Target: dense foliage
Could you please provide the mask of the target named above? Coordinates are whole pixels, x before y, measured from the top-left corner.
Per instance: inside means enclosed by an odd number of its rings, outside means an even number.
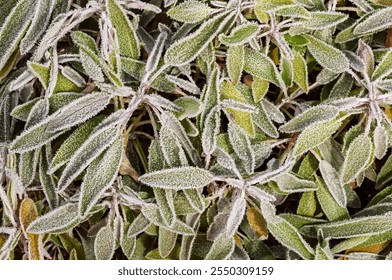
[[[218,1],[196,0],[0,0],[0,259],[381,259],[392,259],[392,156],[389,148],[392,144],[392,28],[392,0],[240,0]]]

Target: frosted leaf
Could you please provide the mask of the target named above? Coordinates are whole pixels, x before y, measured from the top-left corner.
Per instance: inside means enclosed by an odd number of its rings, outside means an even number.
[[[220,129],[220,110],[218,106],[215,106],[209,113],[206,118],[204,126],[201,141],[202,139],[202,145],[203,151],[206,155],[210,155],[215,151],[217,144],[217,137],[219,133]]]
[[[232,19],[233,13],[229,11],[219,14],[204,23],[193,33],[175,42],[167,51],[165,55],[165,63],[174,66],[180,66],[188,63],[195,59],[222,30],[231,19]]]
[[[388,91],[392,91],[392,79],[385,79],[381,81],[379,81],[377,82],[377,86],[382,89]]]
[[[59,202],[59,198],[56,192],[56,185],[53,177],[52,176],[47,174],[48,172],[48,154],[50,154],[51,153],[50,148],[47,144],[46,147],[42,149],[42,152],[40,157],[39,172],[39,178],[47,201],[51,209],[54,209],[58,207]]]
[[[258,200],[262,203],[264,201],[275,201],[276,199],[274,196],[259,188],[255,186],[249,186],[246,190],[247,193],[254,198]]]
[[[285,89],[284,83],[276,67],[271,59],[263,53],[257,52],[249,48],[245,48],[245,55],[244,70],[247,72],[260,79],[266,80],[275,84],[283,89]]]
[[[48,0],[37,0],[34,15],[30,26],[25,35],[21,41],[20,46],[21,53],[22,55],[26,54],[33,48],[47,28],[49,21],[51,17],[54,6],[54,1]]]
[[[392,12],[392,7],[388,7],[379,10],[367,18],[356,26],[354,30],[354,34],[363,34],[373,32],[377,32],[388,28],[392,26],[392,19],[390,16]]]
[[[284,191],[282,192],[293,193],[300,192],[313,191],[317,190],[317,185],[312,181],[301,179],[291,173],[287,173],[277,177],[275,180],[280,190]]]
[[[297,139],[294,149],[294,155],[297,156],[302,154],[309,150],[314,148],[321,144],[325,141],[341,126],[342,122],[339,120],[332,120],[324,122],[318,123],[309,126],[301,133]]]
[[[247,179],[246,180],[246,185],[248,186],[256,184],[263,184],[275,179],[277,177],[284,174],[284,173],[289,172],[292,168],[294,164],[294,161],[290,161],[279,167],[274,170],[269,170],[262,172],[258,172],[253,175]]]
[[[29,233],[39,234],[46,233],[58,233],[67,232],[78,224],[80,220],[79,216],[78,218],[77,204],[71,203],[62,206],[51,211],[40,217],[31,223],[26,230]]]
[[[10,145],[10,151],[17,153],[23,153],[31,151],[44,145],[48,143],[63,133],[65,131],[49,132],[47,129],[49,123],[52,119],[52,117],[47,117],[37,124],[24,131],[18,136],[14,140]]]
[[[374,133],[373,139],[375,147],[375,155],[377,159],[381,159],[385,156],[389,145],[388,144],[388,136],[384,126],[380,125],[378,125],[375,130]]]
[[[320,244],[317,244],[315,254],[315,260],[333,260],[334,258],[334,257],[329,247],[329,246],[322,247]]]
[[[309,43],[307,47],[310,52],[319,64],[325,68],[335,73],[339,73],[347,71],[349,68],[349,64],[348,60],[344,54],[338,49],[310,35],[305,35],[306,39],[308,39]]]
[[[128,18],[125,12],[116,0],[106,0],[106,8],[108,12],[110,20],[112,24],[116,30],[117,38],[120,50],[120,55],[131,58],[137,58],[140,56],[140,52],[139,41],[136,34],[132,24]]]
[[[185,153],[182,147],[177,138],[174,137],[166,126],[161,128],[160,135],[160,139],[159,143],[163,154],[163,157],[167,163],[171,167],[179,167],[188,165],[188,161],[186,157]],[[160,163],[164,165],[164,162]],[[159,169],[158,170],[162,169],[163,167]]]
[[[177,238],[177,233],[171,231],[160,227],[159,229],[158,238],[158,247],[159,253],[162,258],[167,258],[174,248],[176,244]]]
[[[376,181],[376,189],[380,189],[385,186],[386,186],[387,182],[388,184],[392,178],[392,175],[390,171],[392,170],[392,156],[389,156],[387,160],[381,168],[381,169],[377,176]]]
[[[317,11],[311,13],[311,18],[304,21],[302,26],[308,29],[313,30],[324,29],[332,27],[337,25],[347,20],[348,16],[347,14],[342,13],[338,12],[326,11]]]
[[[192,207],[200,213],[201,213],[205,210],[206,204],[204,200],[204,196],[196,189],[185,189],[187,190],[183,190],[183,192],[185,195],[185,196]]]
[[[198,86],[194,83],[175,76],[170,75],[166,75],[167,80],[173,83],[182,89],[192,94],[196,95],[200,95],[201,93],[201,92]]]
[[[351,67],[352,68],[356,71],[359,72],[363,72],[365,68],[364,62],[362,60],[358,55],[353,52],[345,50],[343,52],[348,59]]]
[[[280,8],[275,9],[274,13],[277,15],[283,16],[285,17],[302,18],[307,19],[311,17],[311,14],[303,7],[296,4],[292,5],[285,5]]]
[[[369,164],[373,157],[374,149],[372,141],[369,136],[362,134],[355,138],[348,147],[341,172],[341,179],[343,183],[349,183],[359,175]]]
[[[182,235],[186,235],[186,236],[195,234],[194,230],[189,226],[180,220],[176,219],[173,226],[169,227],[164,223],[159,211],[159,208],[154,204],[147,204],[142,207],[142,214],[149,220],[154,224]]]
[[[291,87],[293,83],[293,79],[294,73],[292,61],[287,58],[288,57],[292,58],[293,56],[290,50],[290,54],[284,54],[286,55],[281,57],[280,66],[281,76],[287,88]],[[279,44],[279,48],[282,50],[284,49]]]
[[[22,39],[25,32],[31,22],[36,4],[36,2],[30,3],[30,0],[20,0],[9,13],[0,29],[0,70],[2,70]]]
[[[292,0],[256,0],[255,3],[256,3],[256,7],[261,9],[265,11],[274,11],[278,9],[280,9],[285,6],[290,6],[296,3]]]
[[[332,89],[329,96],[329,99],[336,99],[349,97],[348,96],[354,83],[354,79],[351,75],[347,73],[343,73],[336,83],[335,84]]]
[[[104,82],[104,76],[101,68],[99,64],[84,51],[80,50],[79,54],[80,58],[83,68],[88,76],[90,77],[95,81],[100,82]]]
[[[88,138],[96,126],[104,119],[101,115],[90,120],[76,129],[63,143],[57,151],[56,154],[52,160],[49,167],[49,174],[53,173],[66,163],[68,162],[71,157],[76,151]]]
[[[213,243],[210,249],[205,257],[205,260],[221,260],[228,259],[233,252],[235,248],[235,244],[234,239],[233,237],[226,233],[223,233],[217,237]]]
[[[97,260],[109,260],[113,257],[115,249],[116,242],[115,241],[114,233],[111,227],[110,226],[106,226],[102,228],[101,228],[98,233],[95,239],[94,245],[94,249],[95,255]]]
[[[300,114],[296,116],[288,122],[280,127],[279,130],[283,132],[288,133],[298,132],[303,130],[312,125],[322,122],[328,121],[335,118],[339,112],[336,107],[328,105],[319,105],[310,108]]]
[[[189,260],[191,257],[193,246],[196,238],[196,234],[195,236],[183,236],[181,241],[181,245],[179,259],[182,260]],[[196,215],[188,215],[186,218],[186,223],[197,230],[198,230],[200,223],[199,214],[194,214]]]
[[[271,102],[266,99],[262,99],[261,102],[262,103],[265,110],[268,114],[269,117],[274,121],[278,123],[284,123],[285,121],[285,117],[283,113]]]
[[[257,23],[253,22],[246,22],[240,25],[239,25],[232,29],[230,35],[225,35],[223,34],[219,35],[219,40],[224,44],[230,46],[242,46],[250,40],[255,37],[259,30],[259,26]]]
[[[220,73],[218,68],[213,68],[215,69],[212,69],[211,75],[207,80],[207,84],[204,92],[202,96],[201,100],[204,104],[204,109],[200,116],[200,124],[204,124],[205,122],[206,117],[213,107],[217,105],[220,99],[220,92],[219,83]]]
[[[127,234],[128,237],[133,237],[143,232],[149,227],[151,223],[143,214],[139,214],[133,221],[129,227]]]
[[[77,71],[72,68],[68,66],[65,66],[61,68],[61,71],[62,75],[71,81],[76,85],[81,88],[85,87],[86,85],[86,83],[84,79]]]
[[[238,46],[231,46],[228,48],[226,61],[228,74],[231,80],[235,86],[239,82],[241,78],[244,65],[244,47],[245,46],[242,45]]]
[[[145,69],[146,73],[151,73],[157,69],[160,58],[163,51],[168,34],[166,32],[161,32],[156,40],[154,47],[150,53],[148,59],[146,63],[146,67]]]
[[[37,149],[37,150],[24,153],[20,155],[18,167],[19,167],[18,174],[20,175],[22,182],[25,187],[29,186],[33,181],[35,177],[39,160],[40,149]]]
[[[319,73],[316,78],[316,82],[321,85],[324,85],[329,83],[336,79],[339,75],[329,70],[324,68]]]
[[[372,48],[361,39],[362,40],[359,40],[357,52],[358,56],[361,58],[364,63],[365,68],[364,71],[369,77],[371,77],[374,71],[375,60]]]
[[[300,255],[304,259],[314,259],[314,251],[306,241],[305,241],[296,228],[284,219],[278,216],[276,216],[273,221],[267,220],[267,226],[270,233],[282,244],[286,247]]]
[[[229,122],[228,131],[230,143],[236,154],[243,162],[245,169],[248,174],[252,174],[254,170],[255,166],[255,156],[254,151],[251,145],[250,140],[246,133],[238,126],[232,122]]]
[[[177,98],[174,102],[178,107],[182,109],[182,112],[176,114],[179,120],[182,120],[186,118],[193,118],[197,116],[201,113],[204,108],[202,102],[198,99],[192,96],[185,96],[183,97]]]
[[[306,62],[302,55],[301,55],[297,52],[293,52],[293,59],[292,61],[294,74],[293,75],[293,79],[296,84],[304,91],[307,93],[308,91],[308,71]]]
[[[337,170],[330,165],[327,161],[324,160],[320,162],[319,167],[321,174],[330,193],[337,203],[342,207],[346,207],[347,203],[347,197],[343,185],[341,181]]]
[[[83,179],[79,204],[79,215],[82,217],[86,216],[88,213],[101,197],[106,190],[111,187],[116,177],[121,164],[122,152],[122,148],[124,140],[122,137],[118,137],[105,152],[93,161],[87,169],[86,174]]]
[[[314,236],[318,230],[322,230],[325,238],[337,239],[350,238],[362,236],[367,236],[378,235],[388,231],[392,229],[392,216],[388,215],[382,216],[375,216],[356,218],[351,219],[347,220],[315,225],[308,225],[301,228],[301,232],[305,235],[310,236]]]
[[[57,186],[60,192],[64,191],[73,180],[97,157],[117,138],[118,133],[118,129],[114,127],[110,127],[108,128],[99,130],[91,135],[90,136],[71,157],[62,173]]]
[[[279,134],[275,126],[272,122],[264,106],[264,102],[262,102],[257,105],[258,113],[252,115],[255,125],[267,135],[273,138],[278,138]]]
[[[224,108],[229,108],[234,109],[240,111],[251,113],[257,113],[258,111],[256,107],[233,99],[226,99],[221,102],[221,106]]]
[[[214,177],[211,173],[206,170],[200,168],[194,167],[182,167],[178,168],[165,169],[149,173],[143,175],[139,178],[141,182],[150,186],[155,187],[167,189],[177,189],[175,190],[186,189],[201,188],[211,183]]]
[[[372,80],[379,80],[384,78],[392,73],[392,65],[391,67],[392,61],[392,50],[389,50],[387,54],[384,55],[381,61],[376,68],[371,76]]]
[[[232,198],[232,200],[230,204],[230,208],[229,213],[226,224],[226,232],[227,232],[229,236],[233,236],[238,229],[240,225],[245,214],[246,208],[246,201],[243,195],[239,194],[235,194],[235,198]]]
[[[149,95],[145,97],[145,100],[149,102],[151,104],[157,107],[159,107],[175,112],[182,112],[183,110],[182,108],[171,101],[157,94],[149,94]]]
[[[34,99],[33,99],[17,106],[11,111],[11,116],[18,119],[23,121],[27,121],[28,116],[32,108],[38,101],[42,99],[43,98],[39,97]]]
[[[129,259],[131,259],[135,251],[136,247],[136,238],[135,236],[129,237],[125,236],[125,233],[121,241],[121,248],[125,256]]]
[[[174,194],[173,190],[166,189],[154,188],[154,195],[162,217],[165,224],[166,224],[170,227],[173,226],[176,219],[176,215],[174,207]]]
[[[252,94],[254,102],[258,103],[259,102],[260,102],[267,93],[269,88],[269,82],[265,80],[260,79],[256,77],[255,76],[252,85]]]
[[[331,194],[328,188],[323,180],[319,179],[317,179],[318,190],[316,192],[317,199],[324,213],[327,217],[329,221],[333,221],[347,219],[349,218],[349,214],[347,209],[346,208],[339,205]]]
[[[48,132],[55,132],[66,129],[81,123],[96,115],[106,107],[109,101],[109,96],[105,93],[93,93],[95,94],[90,94],[75,100],[62,108],[62,109],[52,116],[47,128]]]
[[[202,21],[208,17],[214,10],[207,5],[208,4],[193,0],[189,0],[179,4],[174,7],[170,8],[167,13],[168,16],[177,21],[188,23],[197,23]]]

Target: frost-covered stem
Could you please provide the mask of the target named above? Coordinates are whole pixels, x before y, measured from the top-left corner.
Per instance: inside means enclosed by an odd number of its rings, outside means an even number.
[[[348,11],[357,12],[357,8],[355,7],[337,7],[336,6],[335,11]]]
[[[285,138],[287,139],[283,139],[279,141],[272,143],[271,146],[273,148],[285,143],[286,143],[293,140],[292,138]]]

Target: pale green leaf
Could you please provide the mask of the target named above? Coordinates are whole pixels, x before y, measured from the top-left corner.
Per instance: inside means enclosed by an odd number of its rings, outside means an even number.
[[[346,193],[345,192],[344,188],[337,170],[330,165],[327,161],[323,160],[319,163],[319,167],[321,174],[330,193],[338,204],[342,207],[346,207],[347,201]]]
[[[111,227],[109,226],[105,226],[100,229],[95,239],[94,245],[94,249],[95,255],[97,260],[109,260],[113,257],[115,249],[115,240],[114,233]]]
[[[381,9],[374,13],[365,20],[360,23],[356,26],[354,30],[354,34],[361,34],[373,32],[377,32],[388,28],[392,26],[392,19],[390,15],[391,15],[392,11],[392,7],[386,7],[388,8]]]
[[[160,227],[159,230],[158,241],[158,245],[159,253],[162,258],[164,258],[168,257],[174,248],[176,244],[177,237],[177,233],[171,231]]]
[[[174,7],[170,8],[167,13],[168,16],[177,21],[188,23],[197,23],[202,21],[208,17],[212,13],[214,9],[210,8],[207,4],[202,2],[193,0],[189,0],[179,4]]]
[[[306,28],[311,30],[326,29],[337,25],[345,21],[348,17],[348,15],[343,13],[338,12],[326,11],[318,11],[310,13],[311,17],[311,18],[304,21],[302,26]]]
[[[259,27],[257,23],[251,22],[246,22],[236,27],[231,31],[230,35],[225,35],[223,34],[219,35],[219,40],[224,44],[230,46],[237,46],[242,45],[246,43],[250,40],[255,37],[259,30]]]
[[[205,255],[205,260],[223,260],[229,258],[232,253],[233,253],[235,246],[234,238],[226,233],[222,233],[218,238],[216,238],[206,256]]]
[[[244,67],[244,47],[245,46],[242,45],[238,46],[231,46],[228,48],[226,61],[228,74],[230,78],[234,85],[238,84],[241,78],[243,69]]]

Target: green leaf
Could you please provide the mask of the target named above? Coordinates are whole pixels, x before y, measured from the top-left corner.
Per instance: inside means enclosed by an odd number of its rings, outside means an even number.
[[[217,139],[220,129],[220,108],[216,105],[209,113],[206,118],[205,123],[203,128],[202,139],[201,137],[203,151],[206,155],[210,155],[215,151],[217,144]]]
[[[339,111],[336,107],[328,105],[319,105],[317,106],[311,107],[300,114],[296,116],[288,122],[280,127],[279,130],[283,132],[288,133],[298,132],[304,130],[312,125],[319,124],[326,121],[333,119],[337,116]]]
[[[265,11],[274,11],[278,9],[281,9],[282,7],[292,5],[296,3],[292,0],[256,0],[255,3],[256,3],[256,7],[260,8]]]
[[[131,58],[139,58],[140,54],[139,40],[133,27],[125,12],[117,2],[116,0],[106,0],[106,8],[108,12],[110,20],[117,32],[117,38],[119,45],[121,55]]]
[[[347,201],[347,199],[345,191],[339,175],[337,170],[330,165],[327,161],[323,160],[319,163],[319,167],[321,174],[330,193],[337,203],[342,207],[346,207]]]
[[[374,152],[377,159],[381,159],[386,155],[388,148],[389,145],[388,140],[388,135],[386,130],[383,125],[378,125],[375,130],[374,132],[373,139],[375,148]]]
[[[314,259],[314,250],[310,246],[303,238],[299,233],[297,229],[284,219],[280,217],[276,216],[272,222],[267,220],[267,224],[269,232],[282,244],[286,247],[291,249],[305,259]]]
[[[313,191],[317,190],[317,185],[312,181],[301,179],[291,173],[286,173],[276,178],[275,180],[278,185],[279,189],[283,191],[283,192],[292,193],[300,192]]]
[[[212,174],[206,170],[200,168],[194,167],[181,167],[179,168],[165,169],[149,173],[143,175],[139,178],[141,182],[150,186],[155,187],[167,189],[174,189],[178,190],[183,189],[189,189],[200,188],[205,186],[212,182],[213,178]]]
[[[173,43],[167,51],[165,57],[165,63],[174,66],[180,66],[188,63],[195,59],[207,46],[223,29],[230,20],[232,19],[233,13],[229,11],[219,14],[204,23],[193,33]]]
[[[173,102],[173,103],[180,107],[183,111],[175,114],[179,120],[182,120],[186,118],[193,118],[197,116],[201,113],[204,108],[204,107],[200,100],[192,96],[186,96],[178,98]]]
[[[121,162],[122,154],[123,138],[119,137],[111,144],[105,152],[93,161],[87,169],[86,174],[83,179],[83,183],[81,187],[81,194],[79,204],[79,215],[82,217],[86,216],[88,213],[101,197],[106,190],[111,187],[117,175]]]
[[[339,73],[347,71],[349,68],[349,62],[345,55],[338,49],[310,35],[305,36],[309,43],[307,46],[309,51],[320,65],[325,68],[335,73]]]
[[[159,253],[162,258],[164,258],[168,257],[173,250],[176,243],[177,237],[177,233],[171,231],[160,227],[159,230],[158,241],[158,245]]]
[[[308,73],[307,64],[305,60],[302,55],[301,55],[297,52],[293,51],[294,56],[292,61],[294,74],[293,77],[294,82],[305,92],[307,93],[308,91]]]
[[[245,55],[244,70],[257,78],[271,82],[285,90],[285,86],[283,81],[276,67],[271,59],[263,53],[257,52],[249,48],[245,48]]]
[[[255,166],[255,154],[253,148],[251,147],[251,143],[249,138],[245,132],[238,126],[232,122],[229,122],[228,128],[228,132],[230,143],[236,154],[243,162],[245,169],[248,174],[252,174],[254,170]]]
[[[234,85],[237,85],[241,78],[243,69],[244,67],[244,47],[245,46],[242,45],[238,46],[231,46],[228,48],[226,61],[228,74],[230,78]]]
[[[310,13],[311,17],[311,18],[304,21],[302,26],[306,28],[311,30],[326,29],[337,25],[347,20],[348,16],[347,14],[342,13],[338,12],[326,11],[318,11]]]
[[[255,37],[259,30],[259,26],[257,23],[251,22],[247,22],[237,26],[231,31],[230,35],[225,35],[223,34],[219,35],[219,40],[224,44],[228,46],[238,46],[242,45],[242,46],[250,40]]]
[[[61,233],[66,232],[74,227],[79,223],[80,219],[78,216],[77,205],[73,203],[69,203],[51,211],[40,217],[34,221],[30,224],[26,231],[29,233],[39,234],[46,233]]]
[[[392,26],[392,19],[390,16],[392,12],[392,7],[386,7],[388,8],[381,9],[374,13],[365,20],[358,24],[355,28],[353,33],[358,35],[361,34],[373,32],[377,32],[388,28]]]
[[[218,238],[216,238],[206,256],[205,255],[205,260],[224,260],[230,257],[234,250],[235,246],[234,238],[226,233],[222,233]]]
[[[206,4],[199,1],[191,0],[190,1],[186,1],[169,9],[167,13],[168,16],[177,21],[188,23],[197,23],[202,21],[208,17],[208,16],[215,10],[211,8]]]
[[[269,88],[269,84],[268,81],[254,77],[254,79],[252,85],[252,94],[254,102],[256,103],[260,102],[267,93]]]
[[[115,249],[115,240],[114,233],[111,227],[109,226],[105,226],[100,229],[95,239],[94,245],[94,249],[95,255],[97,260],[109,260],[113,257]]]
[[[57,151],[56,154],[52,160],[49,167],[49,173],[53,173],[57,170],[62,166],[67,163],[72,156],[77,150],[88,138],[91,134],[95,127],[103,120],[103,116],[98,116],[85,123],[80,126],[67,138]]]
[[[306,128],[299,136],[295,145],[294,150],[294,155],[298,156],[305,152],[314,148],[321,144],[325,141],[341,126],[342,122],[339,120],[330,120],[332,121],[323,122],[314,124]]]
[[[371,78],[373,79],[371,80],[378,80],[382,79],[392,73],[392,65],[391,67],[392,61],[392,51],[391,49],[388,53],[383,56],[383,58],[379,64],[374,71]]]
[[[47,201],[51,209],[53,209],[57,208],[59,203],[59,199],[57,194],[56,191],[56,187],[54,179],[51,175],[48,175],[48,159],[51,155],[51,151],[50,150],[51,148],[48,144],[42,151],[40,158],[39,175],[40,181]]]
[[[373,157],[374,150],[372,141],[369,136],[362,134],[355,138],[351,143],[347,151],[344,161],[341,173],[341,179],[343,183],[349,183],[359,175],[369,164]]]
[[[354,237],[365,236],[378,235],[386,232],[392,229],[392,216],[384,215],[386,216],[373,216],[367,217],[355,218],[348,220],[315,225],[308,226],[304,226],[301,230],[302,233],[309,236],[314,236],[318,230],[322,230],[325,238],[339,239],[346,238],[350,238]]]
[[[384,187],[385,185],[391,181],[392,177],[392,155],[390,155],[387,160],[383,165],[381,168],[381,169],[377,176],[376,183],[376,189],[380,189]]]
[[[36,4],[36,0],[32,2],[28,0],[22,0],[17,3],[7,16],[0,30],[0,71],[5,66],[8,60],[17,48],[19,43],[22,39],[31,21]]]
[[[62,108],[62,109],[52,116],[52,117],[47,128],[48,132],[55,132],[70,128],[71,127],[81,123],[96,115],[106,107],[109,101],[109,97],[107,93],[93,93],[95,94],[90,94],[75,100]]]
[[[281,16],[288,17],[299,18],[303,18],[307,19],[311,17],[311,14],[303,7],[295,4],[293,5],[285,5],[280,8],[275,9],[274,13]]]
[[[173,226],[176,219],[176,215],[174,205],[174,192],[175,191],[166,189],[154,188],[154,195],[162,217],[164,222],[170,227]]]
[[[128,237],[134,237],[139,234],[145,231],[150,225],[151,224],[150,220],[146,218],[143,214],[139,214],[133,221],[129,227],[127,234]]]
[[[117,138],[118,133],[118,129],[115,127],[110,127],[108,128],[100,129],[92,134],[74,154],[70,158],[68,163],[62,173],[60,178],[58,182],[58,186],[59,192],[64,191],[73,180],[97,157]]]
[[[322,179],[317,178],[316,182],[318,186],[318,190],[316,192],[317,198],[323,211],[329,220],[332,221],[347,219],[349,218],[349,214],[346,208],[339,205],[329,191],[325,183]]]

